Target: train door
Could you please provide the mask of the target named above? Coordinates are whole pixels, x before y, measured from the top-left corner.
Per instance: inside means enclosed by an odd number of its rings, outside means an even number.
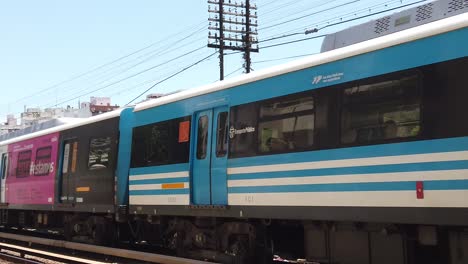
[[[6,181],[8,170],[8,152],[7,154],[6,149],[7,148],[3,149],[0,148],[0,158],[1,156],[0,163],[0,203],[5,203],[6,201]]]
[[[74,183],[76,174],[77,166],[78,142],[75,138],[64,142],[61,160],[62,160],[61,176],[60,201],[62,203],[75,203],[75,185]]]
[[[195,116],[195,131],[194,150],[192,172],[192,203],[198,205],[227,205],[227,173],[226,168],[227,164],[228,128],[228,108],[224,106],[198,112]]]

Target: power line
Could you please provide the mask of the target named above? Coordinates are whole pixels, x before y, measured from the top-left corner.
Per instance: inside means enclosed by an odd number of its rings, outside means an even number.
[[[389,9],[388,9],[374,13],[358,17],[347,20],[342,21],[324,26],[320,28],[317,29],[320,30],[321,30],[325,28],[341,24],[364,18],[391,11],[401,8],[407,7],[412,5],[428,1],[426,0],[422,0],[415,2],[400,6]]]
[[[119,80],[99,88],[72,98],[61,102],[56,104],[55,105],[55,106],[60,105],[79,98],[82,96],[88,95],[95,92],[99,91],[114,85],[122,82],[129,79],[156,68],[164,65],[174,60],[178,59],[195,52],[202,49],[206,47],[204,46],[203,46],[176,57],[164,62],[146,69],[139,72],[131,75]]]
[[[218,53],[216,52],[215,52],[207,56],[200,60],[192,64],[173,74],[158,82],[154,84],[136,97],[127,103],[126,106],[130,104],[137,99],[146,93],[159,84],[168,80],[187,70],[204,61],[216,54]]]
[[[14,103],[26,100],[27,99],[34,97],[46,91],[48,91],[58,87],[66,83],[68,83],[78,79],[91,73],[97,71],[110,65],[139,53],[144,50],[146,50],[156,45],[164,42],[173,37],[178,35],[184,31],[186,30],[182,30],[182,31],[175,33],[160,41],[154,42],[144,47],[125,55],[111,61],[103,64],[85,72],[77,75],[53,85],[43,89],[37,92],[27,96],[20,98],[13,102]],[[205,24],[205,21],[201,22]],[[200,23],[196,25],[198,26]]]
[[[338,16],[317,22],[305,28],[311,28],[312,28],[314,24],[315,24],[315,28],[314,28],[313,32],[317,30],[318,26],[319,25],[329,23],[339,18],[342,22],[344,17],[349,16],[353,14],[355,15],[358,13],[372,10],[373,9],[380,6],[385,5],[386,8],[388,4],[395,2],[402,2],[402,0],[390,0],[392,1],[387,1],[379,4],[364,8],[354,12],[345,14],[340,16]],[[287,37],[299,34],[305,33],[303,29],[304,27],[302,26],[299,28],[272,35],[267,41],[271,39],[275,39]],[[398,7],[391,9],[387,9],[381,12],[385,12],[393,10],[404,7],[405,6],[398,6]],[[302,30],[301,32],[297,33],[290,33],[292,32],[299,31],[297,30]],[[368,16],[371,16],[376,14],[378,13],[374,13],[370,15]],[[357,18],[356,19],[367,17],[366,16]],[[418,2],[414,2],[410,4],[414,4]],[[349,22],[347,19],[345,22]],[[263,40],[264,43],[266,41],[264,40]]]
[[[328,35],[329,34],[322,34],[324,35],[320,35],[303,39],[302,39],[291,41],[275,44],[268,46],[262,47],[262,49],[266,49],[268,48],[280,46],[290,44],[304,41],[319,38],[324,37]]]
[[[322,12],[328,11],[341,7],[357,2],[361,1],[359,0],[352,0],[354,1],[346,2],[346,3],[335,6],[322,10],[318,11],[305,15],[292,19],[285,21],[269,26],[261,28],[258,30],[263,30],[281,25],[295,21],[311,16]]]
[[[255,63],[264,63],[268,62],[277,61],[288,59],[297,58],[307,56],[318,54],[319,53],[308,53],[310,54],[305,54],[292,56],[280,58],[265,60],[259,61],[255,61]]]
[[[161,54],[163,53],[167,54],[175,50],[178,50],[191,44],[193,44],[193,41],[182,46],[177,46],[165,51],[164,50],[152,55],[151,56],[128,67],[121,70],[117,73],[107,77],[106,79],[98,83],[97,85],[100,85],[110,80],[119,75],[137,67],[138,66],[150,60],[156,56]],[[166,62],[162,63],[162,65],[156,65],[154,68],[164,65],[172,61],[180,58],[190,54],[203,48],[201,47],[197,49],[181,55],[177,57],[173,58]],[[82,90],[77,93],[74,93],[66,97],[63,98],[66,98],[72,96],[80,95],[84,92]],[[177,42],[173,43],[170,44],[177,44]],[[118,83],[121,81],[117,81],[116,85]],[[85,91],[90,89],[84,89]]]
[[[376,15],[387,12],[406,7],[412,5],[427,1],[428,0],[421,0],[419,1],[400,6],[384,10],[370,14],[365,15],[346,20],[341,21],[336,23],[328,24],[328,25],[310,30],[306,30],[302,32],[296,32],[279,36],[278,36],[263,40],[260,40],[259,43],[267,42],[270,41],[283,38],[299,35],[313,33],[317,32],[328,27],[334,26],[345,23]],[[330,21],[337,19],[338,18],[334,18],[329,20]]]

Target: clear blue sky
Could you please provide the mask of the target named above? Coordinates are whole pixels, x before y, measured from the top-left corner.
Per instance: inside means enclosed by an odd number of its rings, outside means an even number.
[[[0,112],[0,122],[4,122],[7,113],[12,113],[18,117],[24,106],[33,107],[77,106],[79,101],[89,101],[89,96],[111,96],[113,104],[124,105],[156,82],[209,55],[216,50],[206,47],[208,21],[207,2],[203,0],[170,1],[140,0],[127,1],[119,0],[77,0],[73,1],[53,0],[17,0],[0,2],[0,89],[1,93]],[[418,1],[411,0],[250,0],[258,6],[259,40],[296,32],[302,32],[306,29],[370,13],[375,12]],[[252,56],[254,71],[281,63],[289,60],[269,60],[319,52],[321,39],[307,41],[265,49],[263,47],[306,37],[304,34],[261,43],[261,52]],[[215,56],[151,90],[150,93],[162,93],[189,88],[213,82],[218,79],[218,58]],[[226,75],[236,70],[231,76],[242,74],[242,58],[240,54],[226,57]],[[77,78],[73,78],[149,45],[153,45],[138,53]],[[372,19],[368,17],[352,23],[328,28],[317,34],[328,33]],[[197,48],[202,48],[176,61],[171,59]],[[167,61],[171,62],[140,74],[136,74]],[[286,21],[300,17],[305,17],[290,22]]]

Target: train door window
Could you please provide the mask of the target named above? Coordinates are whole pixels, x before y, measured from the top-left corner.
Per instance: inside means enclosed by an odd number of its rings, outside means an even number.
[[[7,162],[8,158],[6,157],[8,157],[6,153],[5,152],[2,156],[2,163],[1,174],[1,178],[4,179],[6,178],[7,170]]]
[[[68,172],[69,165],[70,153],[70,143],[66,143],[64,147],[63,158],[63,164],[62,173],[64,173],[64,174]]]
[[[310,149],[314,143],[314,102],[312,97],[302,94],[300,96],[296,95],[286,96],[262,103],[260,107],[258,125],[258,151],[263,154],[274,153],[290,152]]]
[[[227,152],[228,140],[228,124],[227,120],[228,114],[227,112],[221,112],[218,114],[217,123],[217,128],[216,132],[217,134],[216,139],[217,137],[216,148],[216,157],[223,157],[225,156]]]
[[[109,167],[109,161],[111,150],[111,137],[101,137],[99,138],[92,138],[90,141],[88,160],[88,169],[93,170],[104,169]]]
[[[208,126],[209,123],[208,116],[204,115],[199,118],[198,123],[198,128],[197,149],[197,159],[203,159],[205,158],[207,154]]]
[[[23,151],[19,152],[17,158],[16,177],[19,178],[23,178],[29,176],[30,171],[30,167],[32,155],[32,151],[30,150],[26,150],[28,151]]]
[[[47,147],[42,147],[38,149],[37,148],[36,155],[34,166],[34,176],[45,176],[50,174],[53,170],[53,166],[51,158],[52,156],[52,147],[50,146],[45,146]]]
[[[367,84],[363,84],[344,89],[343,96],[343,106],[341,116],[341,142],[344,144],[371,144],[394,139],[400,139],[414,137],[420,135],[421,119],[421,102],[419,89],[418,87],[419,79],[418,75],[408,75],[388,80]]]

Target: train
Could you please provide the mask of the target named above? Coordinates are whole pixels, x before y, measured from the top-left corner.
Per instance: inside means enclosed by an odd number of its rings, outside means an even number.
[[[324,52],[285,64],[200,87],[186,90],[89,118],[2,140],[0,144],[0,222],[3,227],[24,227],[37,229],[58,230],[68,239],[86,243],[105,244],[123,240],[138,244],[159,245],[181,256],[227,263],[270,263],[274,256],[301,258],[320,263],[363,264],[468,263],[468,73],[468,1],[442,0],[423,5],[329,35],[323,43]],[[370,28],[372,37],[357,33]]]

